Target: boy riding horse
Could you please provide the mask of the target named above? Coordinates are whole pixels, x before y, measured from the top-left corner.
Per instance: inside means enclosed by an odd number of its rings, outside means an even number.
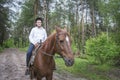
[[[29,66],[29,62],[32,55],[32,53],[33,49],[39,46],[40,41],[43,42],[46,40],[47,36],[46,30],[42,27],[42,22],[43,22],[42,18],[39,17],[35,19],[35,24],[36,26],[32,28],[32,29],[29,35],[30,46],[29,46],[26,57],[26,68],[27,66],[25,74],[27,74],[25,75],[30,74],[28,72]]]

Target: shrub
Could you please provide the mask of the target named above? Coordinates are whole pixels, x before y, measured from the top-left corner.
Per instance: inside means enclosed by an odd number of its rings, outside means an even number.
[[[77,50],[77,45],[76,47],[75,42],[72,42],[72,45],[71,45],[73,53],[75,54]]]
[[[4,41],[3,45],[5,49],[6,48],[14,47],[14,41],[11,37],[10,39],[6,39],[8,40]]]
[[[117,54],[118,56],[118,49],[115,43],[110,37],[108,38],[107,39],[107,35],[104,33],[101,34],[97,36],[99,37],[94,38],[90,38],[90,39],[86,41],[86,48],[85,46],[86,50],[85,50],[87,54],[93,57],[95,62],[97,62],[101,64],[108,62],[114,61],[113,60],[113,59]]]
[[[3,49],[2,46],[1,48],[0,46],[0,53]]]

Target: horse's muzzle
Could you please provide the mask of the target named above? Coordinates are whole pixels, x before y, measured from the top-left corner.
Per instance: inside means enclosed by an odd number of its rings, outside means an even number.
[[[69,59],[64,57],[63,59],[64,59],[66,67],[67,66],[72,66],[74,63],[74,59]]]

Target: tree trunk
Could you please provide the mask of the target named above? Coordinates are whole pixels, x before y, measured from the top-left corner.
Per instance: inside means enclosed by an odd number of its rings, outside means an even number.
[[[84,7],[83,9],[84,6],[82,2],[82,0],[81,0],[82,12],[82,17],[81,21],[82,31],[82,52],[84,55],[84,51],[85,39],[85,35],[84,22]]]
[[[78,27],[78,18],[79,20],[78,14],[78,10],[79,4],[77,0],[76,5],[76,23]]]
[[[92,25],[92,35],[93,37],[96,36],[96,31],[95,22],[94,15],[95,17],[94,12],[94,6],[92,6],[91,13]]]
[[[39,0],[35,0],[34,5],[34,20],[38,15],[39,7],[40,1]]]
[[[46,0],[44,0],[44,5],[43,9],[44,19],[44,26],[47,32],[48,32],[47,23],[47,5]]]

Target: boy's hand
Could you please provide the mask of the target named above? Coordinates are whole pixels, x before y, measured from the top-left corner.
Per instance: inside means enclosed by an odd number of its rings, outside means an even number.
[[[39,44],[40,43],[36,43],[34,46],[36,47],[34,48],[37,48]]]

